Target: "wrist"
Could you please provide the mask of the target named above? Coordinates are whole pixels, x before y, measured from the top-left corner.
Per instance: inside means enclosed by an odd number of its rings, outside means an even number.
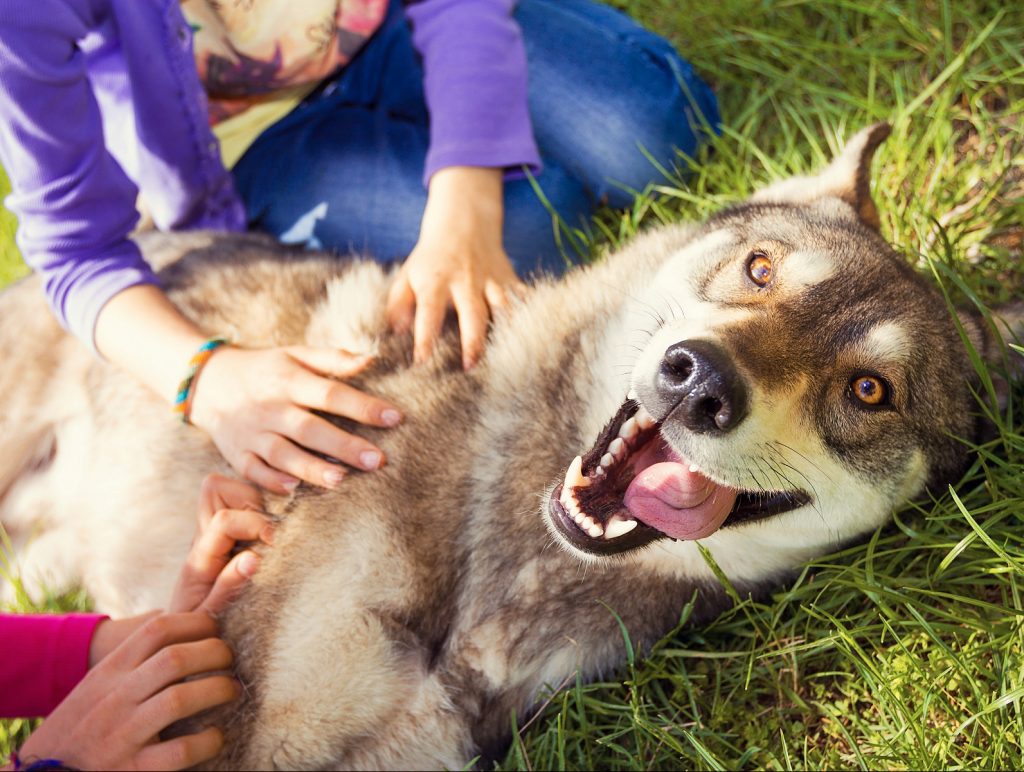
[[[476,237],[481,234],[500,243],[503,221],[503,171],[499,168],[473,167],[446,167],[435,173],[431,178],[428,190],[428,198],[422,221],[421,239],[436,236],[445,241],[462,237]]]
[[[106,618],[100,621],[94,629],[89,648],[89,669],[93,668],[115,649],[140,626],[154,614],[150,613],[143,615],[116,620]]]

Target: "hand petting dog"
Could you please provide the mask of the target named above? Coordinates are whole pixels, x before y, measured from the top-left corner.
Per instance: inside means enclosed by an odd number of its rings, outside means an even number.
[[[400,332],[414,332],[414,361],[420,365],[429,358],[440,335],[449,306],[453,306],[458,318],[464,370],[470,369],[482,355],[486,339],[488,323],[493,314],[507,306],[510,295],[521,292],[523,287],[502,245],[503,207],[502,169],[474,167],[447,167],[432,175],[418,242],[399,272],[388,298],[387,313],[392,328]]]
[[[223,610],[259,567],[259,555],[249,548],[232,555],[239,541],[272,543],[274,525],[259,509],[261,502],[257,489],[240,481],[214,475],[203,481],[196,536],[176,584],[168,611],[99,622],[90,645],[88,674],[25,743],[18,754],[27,764],[36,759],[59,759],[64,766],[83,769],[184,769],[212,759],[223,746],[223,735],[217,727],[163,741],[159,734],[175,722],[233,700],[242,694],[239,682],[221,672],[231,667],[234,654],[220,638],[213,615]]]

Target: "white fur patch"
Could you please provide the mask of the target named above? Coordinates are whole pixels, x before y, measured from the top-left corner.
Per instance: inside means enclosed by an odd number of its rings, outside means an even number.
[[[901,325],[895,322],[890,321],[874,326],[864,338],[860,345],[866,355],[873,359],[886,363],[905,363],[911,349],[909,336],[907,330]]]
[[[782,263],[779,278],[780,284],[787,289],[800,289],[812,287],[830,278],[835,274],[836,267],[831,256],[827,253],[814,250],[801,250],[789,254]]]

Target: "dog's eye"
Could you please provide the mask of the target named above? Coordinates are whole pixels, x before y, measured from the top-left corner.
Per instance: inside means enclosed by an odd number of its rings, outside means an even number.
[[[876,407],[888,404],[890,397],[890,390],[885,380],[877,376],[864,374],[857,376],[851,380],[850,385],[853,395],[864,404],[872,407]]]
[[[772,279],[773,275],[773,265],[771,259],[763,252],[755,251],[748,257],[747,268],[747,273],[751,280],[759,287],[764,287],[768,285]]]

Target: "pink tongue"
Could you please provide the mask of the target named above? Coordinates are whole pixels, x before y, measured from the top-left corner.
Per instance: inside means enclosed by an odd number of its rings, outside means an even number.
[[[635,518],[671,537],[686,540],[701,539],[715,532],[726,519],[734,504],[738,492],[716,484],[698,472],[689,472],[689,464],[667,461],[654,464],[642,470],[629,485],[624,498],[625,505]]]

